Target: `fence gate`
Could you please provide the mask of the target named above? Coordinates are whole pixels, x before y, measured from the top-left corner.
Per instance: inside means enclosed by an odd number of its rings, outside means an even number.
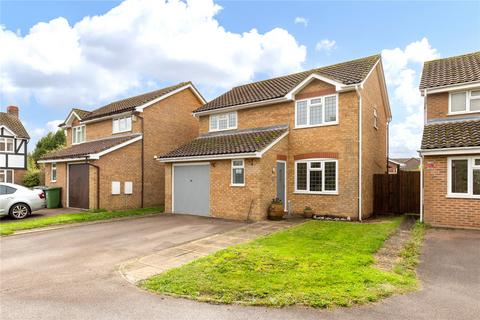
[[[420,172],[416,171],[400,171],[396,174],[374,174],[374,212],[379,214],[390,213],[420,213]]]

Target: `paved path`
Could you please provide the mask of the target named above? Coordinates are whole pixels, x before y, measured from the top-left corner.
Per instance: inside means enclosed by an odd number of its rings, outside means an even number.
[[[234,229],[245,224],[216,220],[210,220],[198,217],[161,215],[128,220],[0,238],[0,282],[0,316],[1,320],[18,319],[119,319],[193,319],[197,320],[276,319],[464,319],[476,319],[480,313],[479,300],[480,231],[432,230],[428,232],[419,273],[423,280],[423,290],[405,296],[395,296],[375,304],[347,309],[321,310],[299,307],[275,309],[229,305],[215,305],[154,295],[143,291],[125,281],[116,269],[121,262],[191,240]]]
[[[196,259],[210,254],[219,250],[235,245],[247,242],[255,238],[267,235],[293,226],[304,222],[306,220],[300,219],[289,219],[280,221],[263,221],[254,223],[232,230],[222,233],[213,235],[176,246],[157,251],[151,254],[128,261],[121,265],[120,271],[127,281],[134,283],[144,280],[152,276],[174,268],[178,267]]]

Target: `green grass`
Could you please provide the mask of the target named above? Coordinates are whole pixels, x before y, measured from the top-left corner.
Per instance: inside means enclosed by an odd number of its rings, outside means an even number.
[[[401,259],[399,263],[395,266],[395,272],[402,274],[409,274],[415,278],[415,269],[418,264],[419,260],[420,250],[423,240],[425,232],[425,225],[417,221],[412,230],[410,239],[407,243],[403,249],[400,254]]]
[[[252,305],[282,306],[300,304],[317,307],[347,306],[375,301],[394,293],[403,292],[415,289],[417,283],[416,274],[411,269],[418,254],[416,247],[420,244],[420,239],[402,254],[402,267],[390,272],[381,271],[373,267],[374,259],[373,255],[388,237],[399,225],[401,218],[396,218],[383,223],[373,224],[311,221],[293,228],[267,236],[239,246],[231,247],[148,279],[140,285],[144,288],[154,292],[204,301],[223,303],[238,303]]]
[[[14,221],[0,224],[0,235],[4,236],[12,234],[17,231],[63,224],[67,224],[92,221],[105,220],[122,217],[146,215],[156,213],[163,212],[163,207],[155,207],[153,208],[148,208],[118,211],[105,211],[101,210],[84,212],[71,214],[63,214],[54,216],[39,218]]]

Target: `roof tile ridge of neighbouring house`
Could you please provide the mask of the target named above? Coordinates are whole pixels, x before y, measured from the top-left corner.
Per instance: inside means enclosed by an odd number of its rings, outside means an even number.
[[[473,51],[471,52],[455,56],[441,58],[425,61],[424,64],[427,64],[439,62],[448,60],[452,60],[456,59],[463,58],[471,56],[479,55],[480,57],[480,51]]]
[[[469,122],[476,122],[480,121],[480,116],[477,116],[473,117],[466,118],[446,119],[441,119],[443,118],[438,119],[434,119],[428,120],[425,126],[430,126],[446,124],[451,124]]]
[[[0,112],[0,126],[4,126],[6,127],[15,134],[18,138],[25,139],[30,139],[30,137],[21,120],[17,117],[8,113],[9,112]]]
[[[210,132],[204,133],[195,139],[200,139],[216,137],[221,137],[226,136],[246,134],[253,133],[258,133],[270,131],[282,130],[286,130],[290,129],[288,124],[283,124],[285,125],[277,125],[265,127],[249,128],[244,129],[228,130],[228,131]]]
[[[140,133],[130,133],[128,134],[118,134],[114,136],[110,136],[98,138],[93,140],[86,141],[82,143],[78,144],[74,144],[76,145],[79,145],[87,143],[100,142],[98,141],[112,140],[126,138],[133,138],[138,137],[143,135]]]

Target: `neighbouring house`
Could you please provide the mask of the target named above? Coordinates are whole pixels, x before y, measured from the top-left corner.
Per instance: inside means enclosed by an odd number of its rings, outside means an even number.
[[[164,204],[164,165],[154,159],[154,155],[160,150],[167,152],[178,147],[194,138],[198,133],[198,121],[190,113],[206,102],[191,82],[185,82],[172,86],[110,103],[92,111],[72,109],[62,126],[65,130],[67,137],[66,148],[44,155],[38,163],[45,163],[45,181],[48,186],[57,186],[62,188],[62,205],[68,207],[118,209],[144,207]]]
[[[7,106],[7,112],[0,112],[0,182],[13,183],[23,185],[23,178],[27,169],[27,146],[30,138],[22,123],[19,118],[19,108],[16,106]]]
[[[471,228],[480,228],[480,52],[426,62],[424,66],[420,86],[421,93],[424,98],[425,123],[421,148],[419,152],[422,157],[422,218],[426,223],[436,226]]]
[[[420,171],[420,165],[421,163],[420,158],[415,157],[411,157],[409,158],[393,158],[389,159],[388,166],[388,173],[392,174],[396,174],[400,171]]]
[[[167,153],[158,152],[158,161],[165,163],[166,177],[165,205],[167,212],[184,213],[243,220],[248,219],[259,220],[266,218],[268,208],[273,198],[280,198],[286,212],[301,213],[308,205],[318,214],[342,216],[357,220],[368,217],[373,211],[373,174],[387,172],[388,125],[391,115],[380,54],[368,57],[236,87],[198,108],[194,112],[200,123],[199,137],[180,147]]]

